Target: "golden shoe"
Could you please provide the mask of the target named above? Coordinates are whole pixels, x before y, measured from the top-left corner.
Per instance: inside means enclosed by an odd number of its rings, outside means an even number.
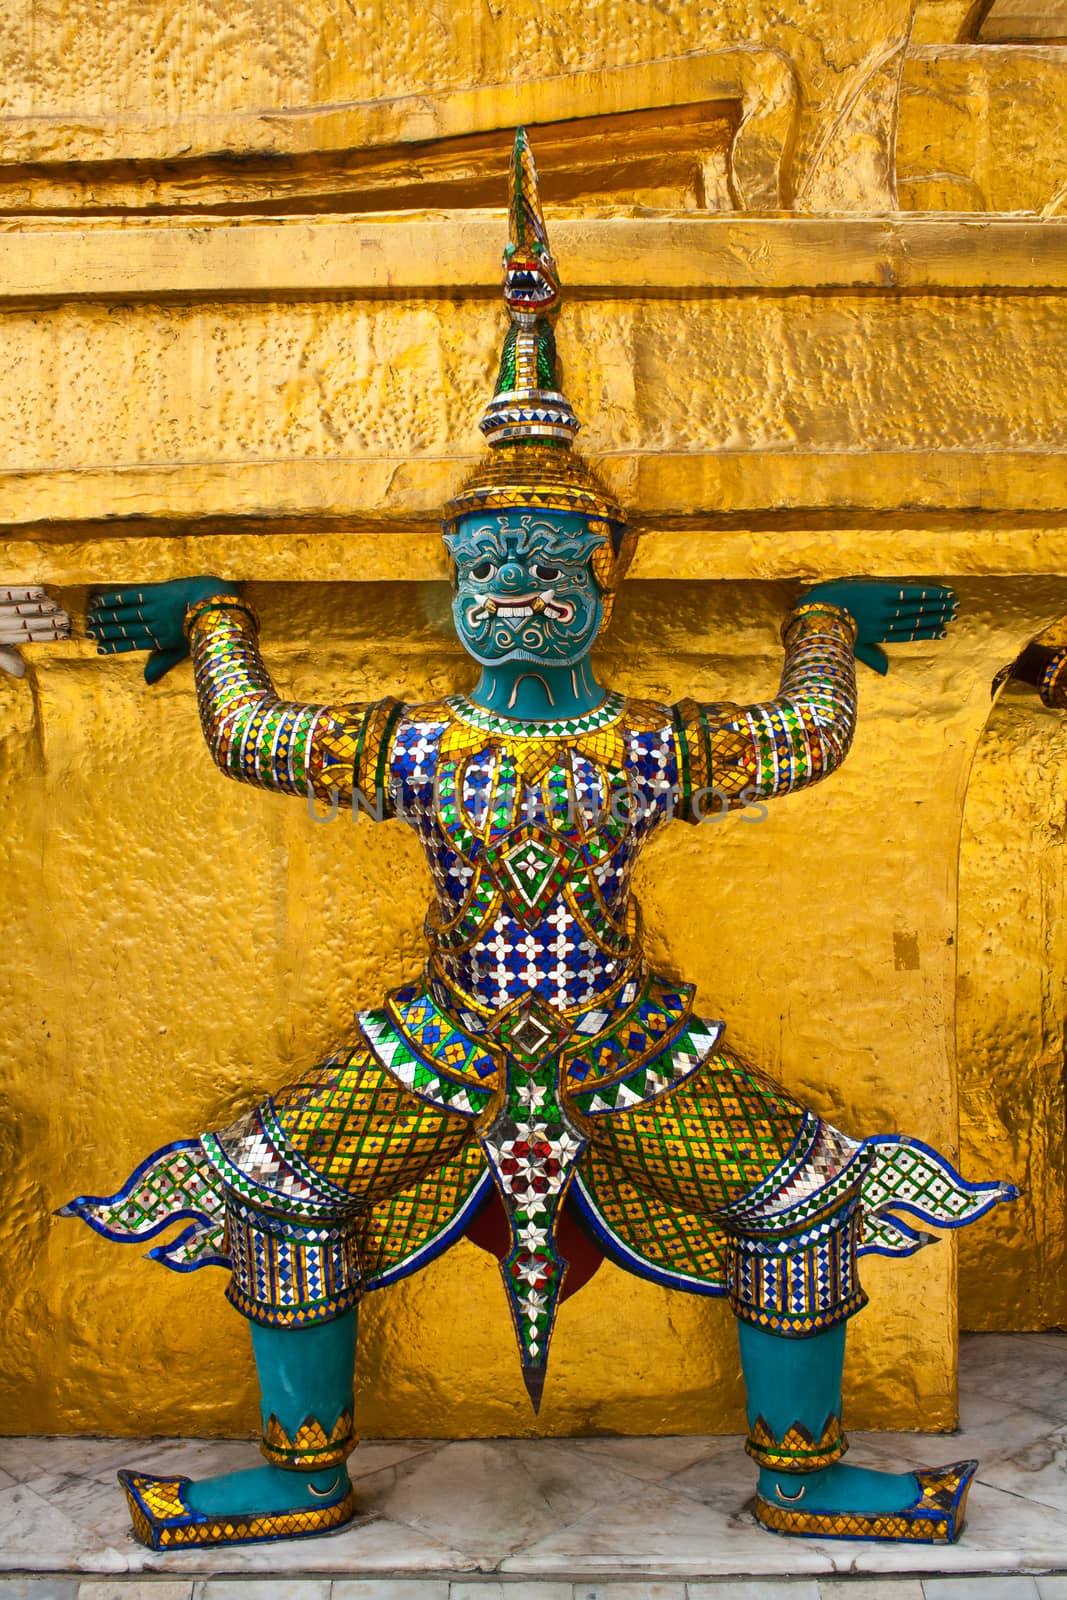
[[[970,1460],[916,1472],[921,1493],[909,1507],[896,1512],[862,1512],[804,1509],[800,1503],[789,1506],[776,1505],[757,1493],[754,1516],[765,1528],[778,1533],[815,1538],[889,1540],[937,1544],[953,1543],[962,1532],[967,1495],[978,1463]],[[802,1477],[798,1476],[799,1500],[803,1493]]]
[[[340,1475],[344,1487],[337,1496],[320,1504],[288,1511],[261,1513],[199,1513],[189,1506],[185,1495],[192,1481],[186,1477],[160,1477],[123,1470],[117,1474],[126,1494],[136,1538],[153,1550],[285,1540],[332,1533],[351,1521],[356,1511],[355,1493],[345,1473]]]

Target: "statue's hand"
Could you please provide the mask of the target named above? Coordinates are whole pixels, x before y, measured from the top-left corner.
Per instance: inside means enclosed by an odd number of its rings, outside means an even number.
[[[1058,652],[1052,648],[1032,641],[1021,653],[1012,664],[1007,674],[1014,681],[1026,684],[1039,689],[1049,664]]]
[[[16,677],[22,677],[27,667],[17,646],[70,638],[70,618],[67,612],[48,596],[45,590],[38,586],[0,588],[0,669]]]
[[[144,671],[145,682],[153,685],[190,653],[183,629],[187,606],[213,594],[232,593],[234,586],[214,577],[198,577],[90,593],[87,617],[87,635],[97,641],[98,654],[108,655],[137,650],[152,650]]]
[[[845,609],[854,620],[857,630],[854,652],[857,659],[883,676],[888,672],[889,661],[880,644],[942,638],[957,612],[957,600],[953,591],[939,586],[919,586],[879,580],[856,579],[819,583],[801,597],[802,604],[820,601]]]

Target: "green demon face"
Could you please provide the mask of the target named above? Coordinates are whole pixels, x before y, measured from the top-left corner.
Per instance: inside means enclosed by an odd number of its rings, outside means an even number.
[[[593,552],[606,541],[606,531],[591,532],[586,517],[572,514],[516,511],[465,515],[444,539],[456,565],[453,612],[459,638],[470,655],[484,667],[509,662],[540,662],[548,665],[573,666],[588,653],[602,621],[603,606],[590,564]]]

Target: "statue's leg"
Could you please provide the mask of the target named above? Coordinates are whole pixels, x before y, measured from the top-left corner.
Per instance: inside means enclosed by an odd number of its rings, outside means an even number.
[[[841,1373],[847,1320],[866,1304],[857,1265],[861,1208],[871,1229],[866,1183],[873,1163],[867,1146],[832,1128],[726,1049],[718,1050],[678,1088],[633,1109],[591,1114],[590,1154],[575,1185],[597,1237],[622,1266],[697,1292],[727,1292],[738,1320],[750,1423],[749,1451],[760,1465],[757,1518],[773,1531],[821,1537],[902,1539],[945,1543],[958,1535],[974,1462],[902,1474],[879,1473],[840,1464],[847,1445],[841,1430]],[[952,1172],[939,1167],[936,1180],[951,1190]]]
[[[814,1230],[818,1237],[782,1255],[771,1238],[735,1241],[740,1256],[731,1275],[731,1296],[736,1312],[749,1427],[747,1450],[760,1466],[755,1516],[765,1527],[780,1533],[819,1537],[951,1542],[960,1534],[967,1491],[977,1463],[963,1462],[918,1472],[892,1473],[853,1466],[840,1460],[849,1446],[841,1427],[843,1365],[848,1315],[863,1303],[855,1277],[855,1206],[836,1226],[823,1224]]]
[[[345,1462],[356,1442],[353,1419],[353,1375],[357,1324],[355,1263],[345,1226],[268,1216],[230,1197],[227,1225],[234,1274],[227,1295],[250,1319],[263,1427],[261,1450],[268,1464],[197,1481],[132,1472],[121,1473],[137,1536],[154,1548],[223,1544],[298,1537],[333,1531],[351,1519],[356,1509]]]
[[[261,1449],[270,1464],[197,1481],[186,1496],[192,1509],[203,1513],[274,1512],[337,1502],[350,1488],[345,1461],[356,1442],[353,1426],[353,1383],[357,1314],[355,1306],[338,1318],[317,1326],[287,1329],[251,1325],[264,1434]]]

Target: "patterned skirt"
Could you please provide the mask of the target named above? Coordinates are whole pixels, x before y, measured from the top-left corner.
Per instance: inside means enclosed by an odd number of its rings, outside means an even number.
[[[883,1135],[857,1142],[809,1111],[727,1049],[714,1048],[683,1082],[633,1106],[586,1118],[571,1107],[587,1139],[567,1181],[564,1205],[569,1226],[622,1268],[667,1286],[728,1298],[738,1317],[791,1337],[817,1333],[853,1314],[865,1302],[855,1264],[863,1253],[908,1255],[931,1239],[906,1217],[940,1227],[960,1227],[1012,1194],[1009,1185],[966,1183],[945,1159],[918,1141]],[[113,1240],[146,1240],[181,1218],[188,1224],[178,1237],[148,1253],[178,1271],[214,1264],[232,1268],[228,1296],[245,1315],[267,1325],[302,1326],[340,1315],[365,1292],[389,1284],[434,1260],[495,1203],[494,1179],[482,1140],[484,1116],[466,1114],[421,1096],[392,1074],[358,1032],[340,1051],[221,1131],[166,1146],[149,1157],[114,1196],[80,1198],[64,1208]]]

